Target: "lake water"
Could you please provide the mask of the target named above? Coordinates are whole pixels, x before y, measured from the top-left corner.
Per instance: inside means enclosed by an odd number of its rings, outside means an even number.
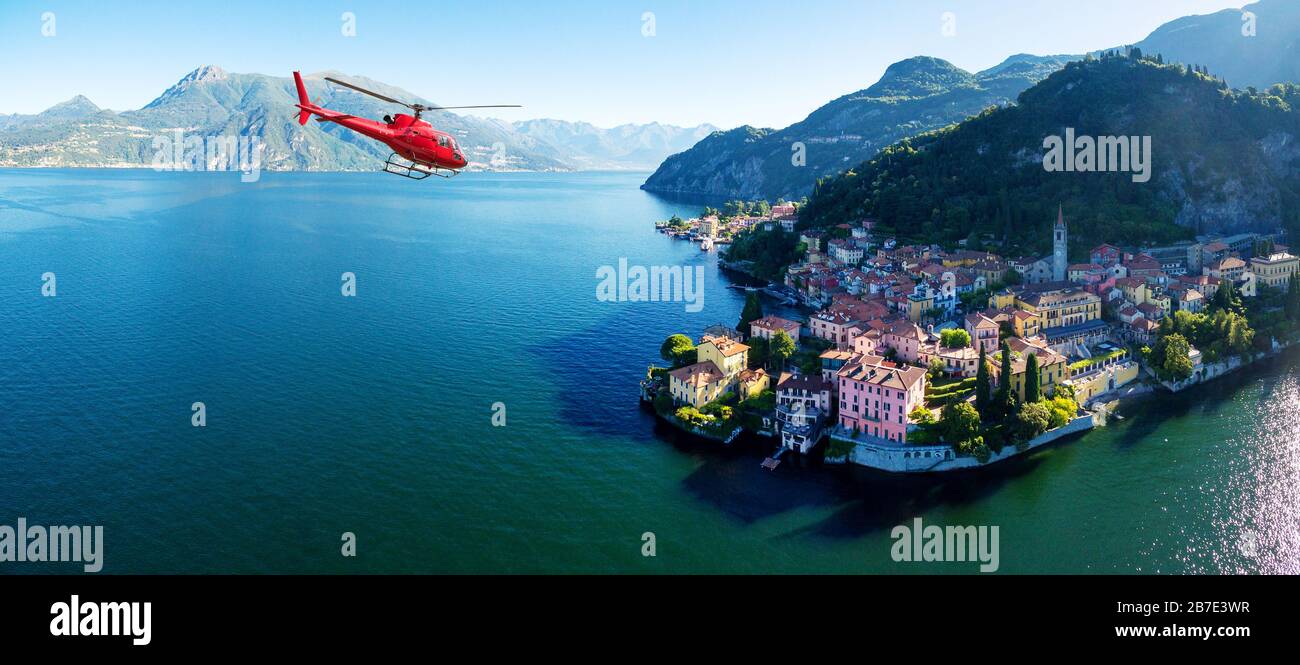
[[[679,442],[637,407],[636,385],[666,335],[736,321],[744,298],[716,271],[716,256],[653,232],[651,221],[697,210],[638,191],[645,174],[467,174],[450,181],[416,183],[378,174],[267,174],[248,185],[233,175],[123,171],[7,170],[0,180],[0,523],[104,524],[105,573],[302,572],[794,572],[974,572],[973,563],[893,563],[889,530],[920,516],[926,524],[999,526],[1001,572],[1300,572],[1300,379],[1292,356],[1177,396],[1149,398],[1123,406],[1124,421],[999,467],[941,478],[903,478],[795,463],[764,472],[762,448],[727,450]],[[706,274],[703,311],[692,313],[681,303],[598,302],[596,270],[622,258],[634,265],[702,266]],[[0,572],[74,572],[75,565],[0,564]],[[343,532],[356,533],[358,557],[339,556]],[[357,297],[340,295],[343,272],[356,274]],[[191,426],[192,403],[206,404],[207,427]],[[656,535],[657,557],[642,557],[642,533]],[[57,297],[40,295],[45,272],[57,276]],[[497,403],[505,406],[506,427],[492,426]]]

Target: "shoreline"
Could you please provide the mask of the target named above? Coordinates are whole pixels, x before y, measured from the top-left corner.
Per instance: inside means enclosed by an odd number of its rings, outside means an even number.
[[[828,460],[824,463],[847,466],[852,465],[898,475],[925,475],[984,469],[998,463],[1010,460],[1073,436],[1085,434],[1098,426],[1096,412],[1086,411],[1085,415],[1080,415],[1061,427],[1047,431],[1020,445],[1006,445],[991,455],[986,461],[980,461],[975,457],[958,453],[951,444],[918,445],[912,444],[888,445],[860,441],[845,459]],[[831,437],[836,438],[833,431]]]
[[[1259,361],[1280,356],[1294,345],[1289,342],[1279,342],[1273,337],[1270,350],[1204,364],[1197,358],[1187,379],[1173,382],[1160,380],[1148,366],[1129,349],[1123,363],[1108,370],[1111,390],[1099,393],[1096,378],[1106,378],[1080,367],[1080,383],[1070,385],[1081,390],[1085,400],[1077,403],[1074,417],[1055,429],[1046,431],[1031,439],[1017,444],[1008,442],[993,451],[982,450],[964,454],[954,445],[940,442],[923,444],[887,442],[845,431],[829,423],[818,441],[804,456],[815,455],[821,450],[821,463],[828,465],[857,466],[892,474],[927,474],[984,468],[1065,439],[1080,438],[1089,431],[1127,418],[1118,410],[1132,402],[1161,393],[1175,394],[1230,375],[1238,375],[1238,370],[1259,366]],[[731,262],[719,254],[715,265],[731,288],[740,288],[760,294],[805,314],[808,307],[799,301],[789,302],[775,295],[775,283],[753,274],[748,261]],[[845,454],[833,458],[825,456],[828,441],[839,443]],[[667,417],[666,422],[688,435],[702,436]],[[1116,380],[1117,368],[1127,373],[1120,381]],[[1069,370],[1064,381],[1075,378],[1074,370]],[[778,445],[776,457],[787,450]],[[733,432],[727,443],[736,437]],[[1108,331],[1106,341],[1112,341]],[[753,432],[742,425],[746,433]]]

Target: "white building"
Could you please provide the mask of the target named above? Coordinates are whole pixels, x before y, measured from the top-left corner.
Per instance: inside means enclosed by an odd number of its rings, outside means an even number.
[[[822,425],[829,415],[832,385],[820,376],[807,376],[783,373],[779,379],[776,390],[776,417],[783,447],[802,453],[807,453],[816,445],[821,436]]]
[[[850,265],[857,265],[864,259],[864,250],[847,240],[838,239],[829,241],[830,254],[833,258],[843,264]]]

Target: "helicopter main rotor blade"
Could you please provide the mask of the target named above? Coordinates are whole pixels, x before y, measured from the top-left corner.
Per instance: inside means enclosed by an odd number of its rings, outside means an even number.
[[[433,111],[467,109],[506,108],[523,108],[519,105],[484,105],[462,106],[425,106],[421,104],[413,104],[405,102],[374,92],[353,84],[330,77],[325,77],[325,80],[351,89],[385,101],[406,107],[416,111]]]
[[[325,77],[325,80],[354,90],[385,101],[414,109],[416,106],[405,102],[388,97],[353,84],[329,77]]]
[[[426,110],[443,110],[466,109],[504,108],[524,108],[520,105],[478,105],[474,106],[455,106],[445,107],[441,106],[433,107],[422,107]]]

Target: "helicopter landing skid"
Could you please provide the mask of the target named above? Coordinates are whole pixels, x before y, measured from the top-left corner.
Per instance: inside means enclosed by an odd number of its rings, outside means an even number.
[[[391,153],[384,165],[383,171],[392,174],[416,180],[422,180],[432,175],[448,179],[460,174],[457,170],[415,163],[400,157],[395,153]]]

